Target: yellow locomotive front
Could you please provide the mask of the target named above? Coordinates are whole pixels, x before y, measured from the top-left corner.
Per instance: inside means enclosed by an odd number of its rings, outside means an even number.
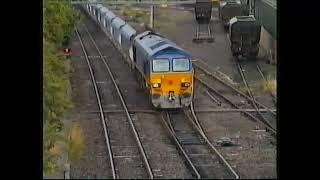
[[[180,108],[184,107],[189,106],[192,100],[193,96],[193,70],[191,60],[185,57],[181,58],[169,58],[172,57],[172,54],[168,55],[165,55],[152,60],[152,70],[149,77],[150,78],[149,83],[151,100],[153,105],[158,108],[165,108],[163,109],[172,108]]]
[[[133,62],[140,75],[139,77],[139,81],[144,88],[146,88],[151,101],[154,107],[161,109],[165,109],[180,108],[188,106],[191,104],[193,97],[193,76],[194,72],[191,61],[191,56],[189,53],[182,49],[172,42],[160,35],[150,31],[146,31],[138,35],[134,38],[133,49]]]

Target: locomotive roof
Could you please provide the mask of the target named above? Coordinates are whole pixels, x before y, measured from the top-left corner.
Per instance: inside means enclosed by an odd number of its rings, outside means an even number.
[[[140,34],[135,37],[135,40],[137,44],[138,44],[147,52],[148,56],[149,57],[150,57],[161,51],[169,48],[179,52],[184,54],[189,55],[186,51],[180,48],[174,43],[165,38],[158,34],[156,34],[150,31],[146,31],[146,32]]]

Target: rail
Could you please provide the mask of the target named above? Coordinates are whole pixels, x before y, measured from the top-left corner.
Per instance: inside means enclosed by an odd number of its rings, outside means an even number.
[[[252,100],[252,103],[254,107],[257,111],[257,112],[264,122],[265,123],[269,125],[271,128],[272,126],[269,121],[265,119],[265,118],[258,109],[255,98],[254,97],[251,91],[248,83],[247,82],[245,74],[242,72],[244,71],[239,61],[240,60],[236,58],[236,63],[240,74],[243,81],[243,83],[244,83],[248,93]]]
[[[196,63],[197,61],[205,64],[206,63],[199,59],[197,59],[193,61],[193,65],[201,70],[205,73],[213,78],[222,84],[230,88],[235,91],[240,95],[248,100],[252,102],[252,99],[247,95],[242,92],[238,89],[228,83],[227,83],[223,80],[217,76],[207,70],[207,69]],[[266,109],[272,114],[275,116],[277,115],[276,112],[272,111],[265,105],[258,101],[255,101],[257,105],[258,105],[262,108]]]
[[[103,127],[106,140],[107,148],[109,155],[110,163],[112,171],[112,176],[114,180],[116,177],[116,173],[115,169],[114,162],[110,141],[109,135],[107,127],[105,120],[106,116],[105,118],[104,113],[101,103],[99,91],[98,91],[95,79],[91,65],[89,61],[87,53],[84,47],[84,45],[77,29],[75,29],[75,31],[80,42],[81,47],[84,54],[85,54],[85,58],[90,72],[90,76],[94,87],[95,93],[99,108],[100,118],[102,122]]]
[[[210,90],[219,96],[223,99],[227,101],[230,105],[237,109],[242,109],[239,106],[234,103],[228,98],[211,86],[203,80],[196,75],[195,74],[194,78]],[[264,121],[257,118],[251,114],[247,111],[242,111],[243,113],[255,121],[260,123],[271,131],[276,134],[276,129],[269,124],[271,123],[265,123]],[[272,112],[274,112],[269,109],[267,110]],[[257,110],[256,108],[254,112],[258,111]]]
[[[116,88],[117,93],[121,101],[122,106],[124,109],[131,128],[134,134],[135,139],[139,147],[140,152],[143,158],[143,161],[145,166],[147,170],[148,175],[152,180],[154,177],[154,176],[148,160],[144,149],[140,140],[136,129],[134,125],[131,117],[125,102],[119,88],[117,83],[116,82],[113,74],[109,66],[106,62],[106,60],[103,56],[101,52],[91,34],[88,30],[85,24],[84,27],[89,36],[92,42],[99,54],[106,68],[115,88]]]
[[[177,146],[178,146],[179,150],[182,154],[186,160],[186,161],[192,170],[195,175],[196,175],[197,179],[201,179],[201,176],[197,169],[196,169],[194,165],[190,159],[186,152],[183,148],[181,144],[180,144],[178,139],[171,124],[168,119],[169,117],[167,113],[165,114],[166,118],[163,117],[163,115],[161,115],[161,121],[165,126],[167,130],[168,130],[174,141]]]
[[[163,120],[167,125],[170,130],[170,132],[178,146],[181,151],[187,153],[183,153],[185,157],[188,157],[187,160],[188,164],[192,167],[197,174],[197,178],[214,178],[209,176],[211,175],[215,176],[221,176],[218,178],[226,178],[224,177],[230,178],[230,177],[238,179],[239,175],[235,172],[229,164],[224,158],[210,142],[205,135],[198,121],[195,123],[185,110],[179,110],[176,112],[172,112],[170,110],[164,111],[167,120],[162,117]],[[209,174],[204,171],[204,169],[197,169],[202,167],[202,162],[201,164],[203,158],[193,158],[189,157],[194,155],[195,155],[193,151],[206,152],[200,147],[207,149],[209,154],[204,153],[198,154],[204,156],[211,156],[213,153],[217,155],[218,161],[221,163],[218,165],[212,161],[210,166],[215,166],[214,169],[219,168],[218,172],[224,172],[223,175],[217,175],[214,170],[210,170]],[[175,129],[172,123],[177,124],[186,123],[192,126],[184,129],[179,129],[182,127]],[[195,141],[196,134],[198,134],[202,137],[196,141]],[[195,143],[198,144],[198,150],[194,149],[193,144]],[[186,137],[190,138],[191,137],[195,137],[190,139],[185,139]],[[192,123],[185,122],[185,120],[189,121]],[[195,165],[193,161],[198,162]],[[205,166],[208,166],[207,161]],[[225,170],[221,171],[221,169],[222,168]],[[203,139],[205,142],[204,144]],[[193,149],[192,151],[189,150]]]
[[[194,103],[191,103],[191,107],[190,109],[196,124],[198,125],[198,129],[197,127],[192,120],[188,114],[184,111],[188,118],[190,122],[194,125],[196,129],[209,146],[211,149],[212,150],[219,156],[220,160],[225,164],[235,177],[237,179],[239,179],[239,176],[231,166],[226,160],[212,144],[208,139],[205,134],[199,121],[194,111],[193,104]]]

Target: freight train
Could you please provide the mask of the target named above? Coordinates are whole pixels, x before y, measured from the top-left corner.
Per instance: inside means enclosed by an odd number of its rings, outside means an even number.
[[[229,37],[231,44],[231,49],[233,56],[236,56],[241,55],[241,56],[249,59],[253,59],[257,57],[259,50],[259,45],[261,30],[261,26],[259,22],[257,22],[254,16],[250,15],[251,16],[237,16],[231,19],[230,22],[229,33]]]
[[[225,28],[228,29],[229,34],[229,38],[231,45],[232,56],[241,56],[248,59],[254,59],[257,57],[259,50],[259,45],[261,30],[261,25],[258,23],[253,15],[249,15],[249,5],[239,0],[224,0],[220,1],[219,12],[219,16]]]
[[[196,0],[195,7],[195,15],[196,21],[200,24],[207,24],[209,23],[211,19],[212,11],[213,2],[210,0]]]
[[[127,60],[130,66],[138,75],[138,81],[143,89],[145,89],[154,107],[161,109],[170,109],[186,107],[190,105],[193,99],[194,85],[194,71],[191,60],[191,55],[174,43],[157,33],[150,31],[146,31],[139,33],[127,23],[101,4],[94,4],[90,3],[83,6],[87,12],[101,28],[120,51]]]
[[[222,0],[224,1],[220,1],[220,5],[218,10],[219,14],[219,18],[222,20],[223,24],[226,28],[230,25],[229,24],[230,19],[236,16],[248,16],[249,14],[249,9],[247,5],[246,4],[242,4],[240,0]]]

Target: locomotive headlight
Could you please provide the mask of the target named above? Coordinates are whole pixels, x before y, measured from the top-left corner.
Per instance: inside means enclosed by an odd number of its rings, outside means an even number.
[[[154,88],[160,88],[161,86],[161,84],[159,83],[153,83],[152,86]]]
[[[192,84],[188,82],[184,82],[180,85],[183,87],[188,87]]]

